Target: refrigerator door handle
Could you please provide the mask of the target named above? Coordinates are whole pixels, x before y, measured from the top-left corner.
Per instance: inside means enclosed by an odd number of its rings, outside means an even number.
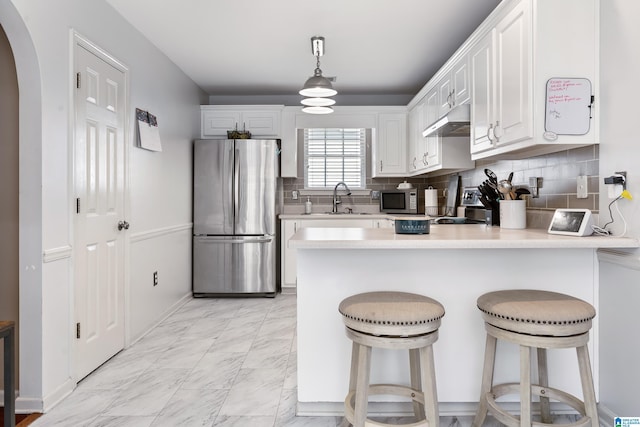
[[[233,178],[234,184],[234,218],[237,218],[239,211],[239,190],[240,168],[240,150],[235,149]],[[234,224],[234,230],[236,225]]]

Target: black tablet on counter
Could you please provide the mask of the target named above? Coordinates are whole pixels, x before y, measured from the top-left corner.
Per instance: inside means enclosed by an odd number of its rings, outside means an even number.
[[[591,211],[588,209],[556,209],[548,229],[548,233],[554,234],[583,237],[593,234],[593,217]]]

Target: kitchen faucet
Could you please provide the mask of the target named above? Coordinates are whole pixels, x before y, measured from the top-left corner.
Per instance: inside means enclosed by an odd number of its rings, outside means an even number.
[[[332,213],[338,213],[338,205],[342,203],[341,199],[339,195],[337,195],[337,190],[340,185],[344,186],[346,193],[347,197],[351,195],[351,192],[346,183],[342,182],[338,182],[335,186],[334,188],[333,195],[333,204]]]

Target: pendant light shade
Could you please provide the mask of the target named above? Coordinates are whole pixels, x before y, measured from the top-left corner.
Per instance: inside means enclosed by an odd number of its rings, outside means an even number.
[[[311,38],[312,52],[316,58],[316,67],[314,71],[314,75],[307,80],[298,94],[309,98],[302,99],[301,103],[306,106],[302,109],[305,112],[315,114],[327,114],[333,112],[333,109],[328,106],[335,104],[335,100],[328,98],[337,94],[337,92],[333,87],[331,81],[323,76],[320,67],[320,58],[324,53],[324,37],[316,36]]]
[[[303,89],[300,90],[298,94],[309,97],[327,97],[336,95],[337,91],[333,88],[331,82],[326,78],[322,76],[320,69],[316,69],[316,74],[308,79],[305,83]]]
[[[333,108],[329,107],[319,106],[306,106],[302,108],[302,112],[313,114],[329,114],[333,112]]]
[[[325,107],[329,106],[334,105],[336,101],[334,99],[330,98],[316,97],[312,97],[314,98],[304,98],[302,99],[301,104],[305,105],[306,106],[314,106]]]

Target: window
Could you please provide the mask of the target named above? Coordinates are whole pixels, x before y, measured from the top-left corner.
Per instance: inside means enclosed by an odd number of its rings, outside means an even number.
[[[350,189],[365,189],[365,163],[366,159],[365,142],[365,129],[312,128],[304,130],[304,176],[306,189],[333,189],[338,182],[345,182]]]

